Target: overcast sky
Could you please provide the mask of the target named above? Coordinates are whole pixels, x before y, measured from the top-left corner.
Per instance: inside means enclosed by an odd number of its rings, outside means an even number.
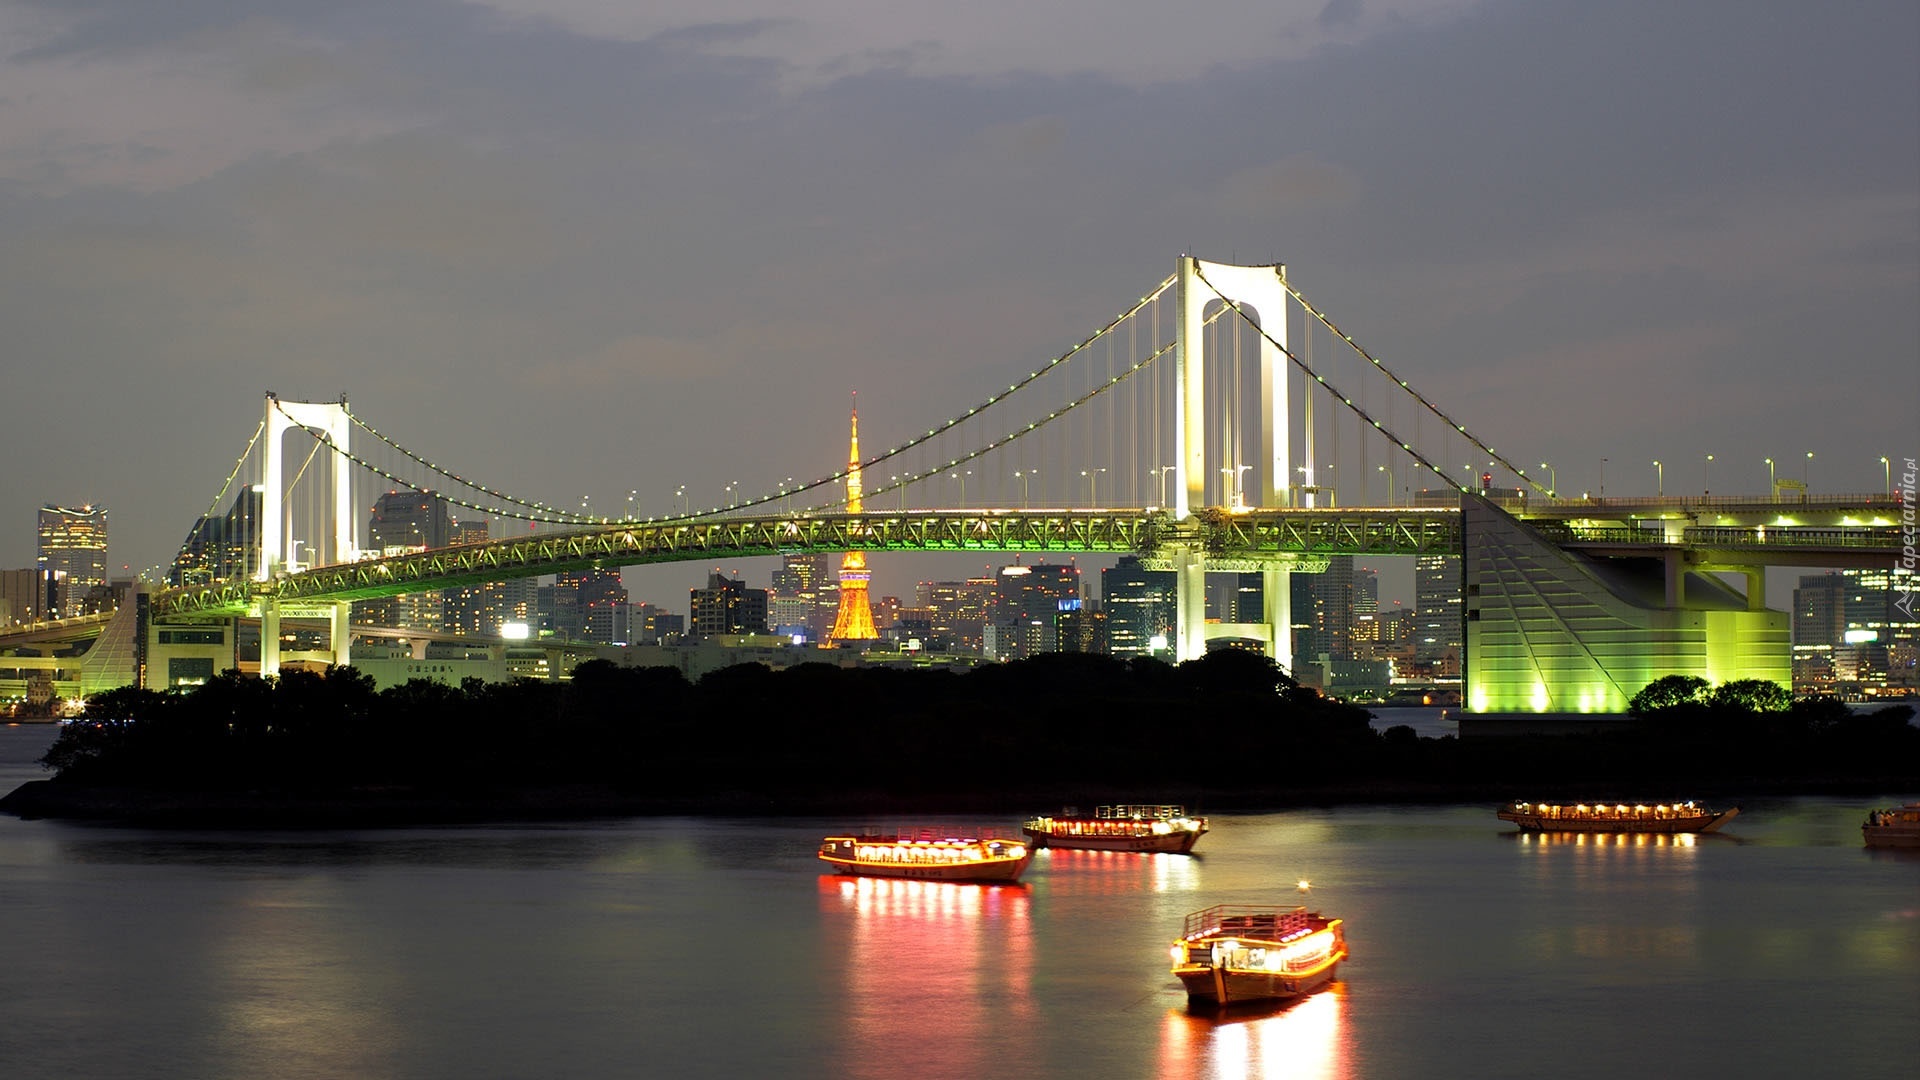
[[[1654,489],[1653,459],[1728,462],[1724,488],[1765,491],[1765,458],[1814,459],[1814,491],[1880,490],[1880,456],[1920,456],[1920,4],[1757,0],[1277,0],[1207,4],[785,0],[0,0],[0,367],[7,405],[0,437],[0,566],[32,565],[34,508],[46,502],[108,506],[114,566],[166,563],[252,434],[268,389],[295,400],[347,397],[374,427],[492,487],[549,501],[670,509],[674,486],[771,488],[805,462],[824,475],[843,459],[847,391],[860,390],[865,438],[889,446],[1079,341],[1168,274],[1183,251],[1218,261],[1277,262],[1337,321],[1520,461],[1555,461],[1562,491],[1591,487],[1607,457],[1609,494]],[[639,575],[640,598],[679,606],[702,565]],[[876,592],[899,592],[924,573],[900,556],[876,559]]]

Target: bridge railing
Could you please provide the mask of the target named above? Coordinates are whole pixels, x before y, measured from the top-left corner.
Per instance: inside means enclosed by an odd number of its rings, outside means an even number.
[[[1777,508],[1840,509],[1887,509],[1897,511],[1901,505],[1899,496],[1880,493],[1840,494],[1778,496],[1770,498],[1764,495],[1583,497],[1528,500],[1519,504],[1522,509],[1537,511],[1602,510],[1626,510],[1656,507],[1680,511],[1709,509],[1730,510]]]

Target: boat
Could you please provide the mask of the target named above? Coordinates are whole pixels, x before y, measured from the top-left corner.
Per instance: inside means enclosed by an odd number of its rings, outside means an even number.
[[[1290,998],[1309,994],[1333,981],[1339,963],[1348,957],[1342,920],[1299,906],[1218,905],[1187,915],[1183,935],[1171,946],[1172,972],[1184,984],[1191,1005],[1226,1005]]]
[[[1655,804],[1597,803],[1561,804],[1514,802],[1498,811],[1498,817],[1528,831],[1615,833],[1708,833],[1719,829],[1739,813],[1739,809],[1713,810],[1687,801]]]
[[[1920,848],[1920,802],[1911,802],[1902,806],[1870,811],[1862,827],[1865,845],[1869,847],[1903,847]]]
[[[1023,831],[1034,847],[1153,853],[1189,853],[1202,834],[1209,830],[1206,818],[1189,816],[1181,805],[1120,805],[1098,806],[1091,817],[1080,815],[1075,807],[1064,810],[1060,816],[1039,816],[1024,823]]]
[[[880,877],[959,882],[1015,882],[1030,863],[1034,849],[1019,840],[987,836],[971,837],[939,834],[924,829],[914,835],[897,834],[843,835],[825,837],[817,856],[840,873]]]

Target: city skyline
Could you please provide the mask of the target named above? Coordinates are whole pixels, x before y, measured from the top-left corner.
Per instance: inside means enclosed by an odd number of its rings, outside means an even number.
[[[18,46],[0,83],[14,121],[0,137],[0,306],[14,331],[4,374],[25,402],[5,445],[34,466],[0,479],[0,567],[31,565],[33,507],[93,503],[115,514],[110,571],[166,565],[211,501],[270,389],[305,400],[348,396],[369,420],[470,476],[555,503],[670,513],[677,489],[717,504],[728,490],[773,490],[803,462],[836,470],[845,392],[862,391],[873,445],[889,446],[1072,344],[1166,274],[1180,251],[1243,262],[1283,260],[1307,294],[1442,403],[1567,492],[1764,491],[1772,470],[1823,491],[1880,491],[1883,465],[1920,453],[1915,431],[1920,113],[1910,91],[1912,6],[1612,5],[1449,3],[1247,5],[1232,36],[1201,20],[1144,7],[1093,23],[1051,6],[956,15],[910,6],[867,21],[773,7],[602,9],[585,2],[505,1],[328,12],[268,3],[239,25],[219,5],[184,4],[155,17],[115,3],[0,6]],[[708,569],[695,563],[629,574],[636,596],[669,603]],[[874,559],[876,596],[954,574],[898,557]]]

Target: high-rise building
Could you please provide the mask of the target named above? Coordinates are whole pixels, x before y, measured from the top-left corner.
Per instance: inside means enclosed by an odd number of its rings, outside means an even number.
[[[447,499],[431,491],[396,490],[383,493],[376,501],[369,520],[369,549],[382,555],[396,555],[449,546],[453,530]],[[352,619],[355,624],[425,632],[439,632],[444,626],[443,590],[434,590],[354,602]]]
[[[178,586],[204,585],[217,581],[243,579],[251,576],[258,567],[259,521],[263,504],[263,490],[254,486],[241,490],[224,517],[200,517],[178,552],[168,575],[169,583]]]
[[[832,629],[839,606],[839,585],[832,572],[830,556],[824,553],[789,553],[782,556],[782,565],[771,575],[770,608],[777,608],[778,615],[770,614],[770,624],[790,628],[805,635],[807,641],[824,642]]]
[[[766,590],[748,588],[743,581],[712,571],[705,588],[690,589],[690,612],[688,622],[691,634],[696,638],[706,638],[724,635],[767,634],[768,595]]]
[[[1464,652],[1464,636],[1460,579],[1461,569],[1459,557],[1452,555],[1420,555],[1415,558],[1415,591],[1414,658],[1417,662],[1434,665],[1436,675],[1460,675],[1460,658]]]
[[[1909,617],[1899,602],[1920,580],[1889,568],[1845,570],[1801,577],[1793,595],[1791,630],[1794,687],[1799,692],[1840,694],[1844,696],[1879,696],[1913,691],[1920,687],[1920,619]]]
[[[1101,572],[1102,611],[1106,614],[1107,651],[1113,655],[1124,657],[1164,654],[1175,636],[1177,609],[1175,596],[1176,576],[1174,571],[1145,570],[1137,556],[1127,555],[1119,558],[1114,566]]]
[[[108,584],[106,561],[108,535],[107,510],[89,505],[73,508],[48,504],[39,509],[37,568],[44,578],[56,582],[52,613],[62,618],[86,613],[89,609],[89,597],[97,588],[103,596]]]
[[[442,629],[449,634],[467,637],[498,638],[507,624],[530,626],[535,616],[537,579],[528,577],[468,585],[441,591]],[[483,543],[491,537],[486,520],[452,522],[449,541],[454,544]]]
[[[984,577],[957,581],[926,581],[917,584],[915,609],[925,613],[926,631],[922,638],[927,649],[940,652],[981,653],[984,645],[984,627],[995,582],[993,578]]]
[[[849,551],[843,555],[839,576],[838,610],[827,640],[834,642],[861,642],[877,640],[880,636],[874,624],[868,596],[870,573],[867,568],[864,551]],[[846,480],[847,512],[854,515],[863,511],[861,472],[858,441],[857,412],[856,407],[852,413],[849,465]]]
[[[1058,649],[1057,618],[1062,601],[1079,601],[1079,568],[1073,564],[1043,564],[1005,566],[1000,571],[987,621],[995,645],[986,652],[997,659],[1014,659]]]

